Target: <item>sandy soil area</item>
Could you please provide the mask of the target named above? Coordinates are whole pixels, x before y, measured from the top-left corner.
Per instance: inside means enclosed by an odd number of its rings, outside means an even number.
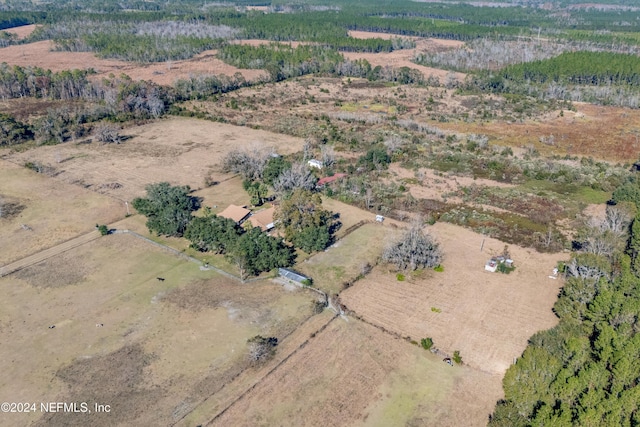
[[[466,74],[462,73],[454,72],[423,66],[410,62],[416,55],[425,52],[436,52],[460,47],[464,43],[456,41],[435,39],[416,38],[416,47],[413,49],[404,49],[398,50],[388,53],[371,53],[349,52],[342,53],[346,58],[352,60],[361,59],[365,59],[373,66],[391,66],[396,68],[407,67],[419,70],[426,77],[432,76],[440,79],[443,84],[449,74],[459,81],[464,80]],[[361,38],[371,38],[375,37],[388,38],[392,36],[398,37],[398,36],[380,33],[360,32],[351,32],[352,37]]]

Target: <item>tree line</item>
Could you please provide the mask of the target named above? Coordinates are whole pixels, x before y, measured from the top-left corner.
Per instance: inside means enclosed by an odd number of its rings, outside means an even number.
[[[640,289],[640,217],[637,213],[640,199],[633,197],[626,198],[631,192],[614,192],[618,205],[608,206],[606,218],[599,223],[592,224],[579,232],[574,245],[578,250],[566,265],[561,266],[568,277],[553,310],[560,319],[557,327],[538,333],[530,338],[528,347],[518,361],[507,372],[503,381],[505,398],[498,403],[488,425],[511,427],[538,425],[610,426],[637,425],[640,421]],[[639,187],[635,179],[629,185]]]

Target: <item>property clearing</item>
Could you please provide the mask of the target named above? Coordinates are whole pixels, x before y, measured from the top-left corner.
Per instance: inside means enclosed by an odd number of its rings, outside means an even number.
[[[233,175],[220,172],[221,160],[231,150],[252,147],[266,148],[271,147],[280,154],[288,154],[301,150],[303,139],[242,127],[194,119],[173,117],[121,131],[126,140],[120,144],[72,143],[43,147],[6,156],[9,160],[19,164],[30,162],[46,165],[56,174],[56,179],[81,185],[92,190],[129,201],[144,194],[145,185],[168,180],[173,185],[188,185],[193,189],[204,188],[206,179],[212,176],[215,181],[223,181]]]
[[[540,254],[533,250],[510,246],[511,257],[515,262],[516,270],[508,275],[484,272],[485,260],[503,252],[504,243],[456,226],[444,223],[438,223],[427,229],[440,243],[445,255],[444,272],[427,271],[408,277],[406,281],[398,281],[395,272],[377,266],[373,272],[339,295],[343,304],[366,321],[417,341],[431,336],[437,348],[449,355],[459,349],[465,364],[488,373],[502,374],[524,350],[530,337],[538,331],[554,327],[558,318],[551,312],[562,283],[548,278],[557,262],[567,256],[562,254]]]
[[[171,61],[162,63],[140,64],[112,59],[100,59],[95,54],[88,52],[69,52],[55,51],[55,42],[48,40],[26,44],[16,45],[0,48],[0,59],[10,65],[17,65],[25,67],[34,66],[55,71],[92,68],[98,73],[94,76],[100,79],[112,73],[116,75],[125,74],[135,80],[142,80],[151,81],[163,85],[173,85],[178,79],[188,79],[195,75],[202,74],[232,76],[236,73],[240,73],[247,80],[251,81],[258,80],[266,74],[263,70],[245,69],[240,69],[227,64],[218,59],[216,50],[207,50],[187,60]]]

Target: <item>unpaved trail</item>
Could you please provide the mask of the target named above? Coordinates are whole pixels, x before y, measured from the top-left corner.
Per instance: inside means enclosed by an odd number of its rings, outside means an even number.
[[[60,244],[24,258],[4,266],[0,268],[0,278],[22,269],[38,263],[77,247],[85,244],[101,237],[100,233],[96,230],[72,239]]]

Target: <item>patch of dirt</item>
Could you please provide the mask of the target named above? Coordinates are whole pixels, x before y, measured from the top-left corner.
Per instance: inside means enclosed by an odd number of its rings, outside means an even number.
[[[162,298],[164,301],[173,304],[182,309],[190,311],[198,311],[209,308],[224,307],[231,307],[231,301],[237,301],[241,296],[242,302],[242,307],[247,308],[258,309],[262,307],[270,300],[277,298],[278,291],[274,292],[274,287],[267,283],[259,282],[251,285],[237,284],[227,280],[201,280],[180,288],[175,289]]]
[[[80,426],[109,426],[125,423],[131,425],[140,414],[150,411],[156,401],[166,393],[162,388],[147,389],[141,386],[144,379],[144,369],[153,360],[153,355],[145,353],[140,345],[133,344],[125,346],[110,354],[77,360],[57,372],[57,376],[69,386],[69,394],[64,397],[59,397],[57,401],[74,402],[87,402],[93,413],[58,412],[44,415],[36,424],[44,426],[53,425]],[[111,412],[95,412],[94,403],[111,405]]]
[[[25,281],[32,286],[40,288],[56,288],[81,283],[92,270],[82,258],[73,253],[65,252],[55,257],[34,265],[15,272],[14,277]]]

